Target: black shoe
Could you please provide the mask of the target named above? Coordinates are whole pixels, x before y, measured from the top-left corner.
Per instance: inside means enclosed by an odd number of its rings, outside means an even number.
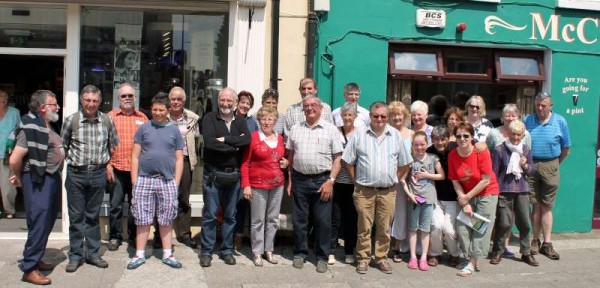
[[[234,265],[236,264],[236,260],[232,254],[227,254],[223,255],[220,255],[220,258],[226,263],[224,264],[230,265]]]
[[[99,268],[106,268],[110,265],[107,262],[100,257],[96,257],[96,258],[86,260],[86,263],[90,264]]]
[[[108,244],[107,246],[109,251],[117,251],[119,247],[122,244],[120,240],[116,239],[111,239]]]
[[[198,245],[193,238],[185,238],[187,239],[182,239],[182,241],[178,241],[181,243],[190,248],[195,249],[199,246]]]
[[[72,273],[77,271],[77,270],[82,264],[82,262],[77,260],[69,260],[69,262],[66,267],[65,271],[68,273]]]
[[[211,265],[212,257],[210,256],[200,256],[200,266],[205,267],[210,267]]]

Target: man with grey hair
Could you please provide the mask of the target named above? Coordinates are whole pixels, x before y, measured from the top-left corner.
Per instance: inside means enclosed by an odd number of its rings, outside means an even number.
[[[534,192],[531,201],[533,205],[532,219],[533,225],[533,236],[531,242],[531,254],[540,253],[553,260],[559,260],[560,256],[554,249],[551,240],[553,220],[552,208],[554,207],[559,185],[559,165],[563,162],[570,152],[571,141],[568,127],[565,118],[552,111],[553,104],[551,96],[545,92],[538,95],[535,99],[535,114],[529,115],[524,122],[528,131],[530,132],[532,145],[531,149],[536,172],[534,174],[531,181]],[[540,232],[542,232],[544,243],[539,240]]]
[[[67,200],[70,225],[69,230],[70,251],[68,256],[69,261],[66,267],[66,272],[70,273],[74,272],[85,262],[100,268],[108,268],[108,263],[102,259],[99,253],[101,236],[99,222],[99,215],[108,176],[106,167],[118,143],[117,133],[112,120],[108,115],[98,110],[102,102],[101,92],[95,85],[86,85],[81,92],[80,99],[82,110],[67,117],[62,127],[62,136],[63,148],[66,154],[67,174],[65,185],[67,192]]]
[[[191,213],[190,196],[193,172],[197,163],[196,142],[200,135],[199,126],[199,116],[193,112],[185,108],[186,94],[184,90],[180,87],[174,86],[169,93],[169,99],[171,103],[171,107],[169,110],[169,116],[170,122],[177,125],[184,141],[183,157],[184,161],[184,166],[181,180],[178,191],[178,205],[179,205],[177,218],[174,227],[176,238],[179,242],[191,248],[197,248],[197,243],[192,239],[191,228]]]
[[[286,145],[290,169],[290,179],[288,187],[288,195],[293,196],[293,222],[295,241],[293,267],[299,269],[303,268],[304,262],[308,254],[308,224],[311,214],[314,223],[316,240],[315,251],[317,259],[316,272],[323,273],[327,271],[327,259],[331,249],[331,226],[333,185],[340,170],[340,157],[343,149],[342,144],[339,140],[339,133],[335,126],[322,118],[323,105],[317,97],[308,94],[302,101],[302,107],[306,120],[294,125],[289,133]]]
[[[36,285],[46,285],[51,284],[51,279],[41,274],[39,270],[52,270],[53,266],[42,261],[49,235],[55,222],[58,209],[58,196],[61,185],[61,173],[64,156],[61,150],[61,138],[52,128],[51,123],[59,120],[58,112],[60,108],[54,93],[47,90],[38,90],[33,93],[29,104],[30,112],[22,117],[22,122],[16,136],[16,145],[10,159],[10,166],[12,173],[10,181],[15,187],[22,187],[27,219],[28,236],[23,253],[23,259],[19,265],[20,270],[24,272],[22,280]]]
[[[220,249],[220,256],[227,265],[236,265],[236,260],[233,256],[233,237],[236,220],[235,219],[236,209],[240,191],[240,169],[243,149],[250,144],[250,133],[245,119],[235,117],[234,113],[237,97],[236,91],[227,87],[220,91],[218,95],[218,110],[206,114],[202,121],[202,126],[204,141],[204,162],[203,191],[204,207],[203,211],[200,256],[200,266],[205,267],[211,266],[212,254],[216,239],[217,213],[220,206],[223,211],[223,221],[221,225],[222,241]]]
[[[357,108],[357,116],[354,122],[354,126],[358,128],[359,127],[368,126],[370,122],[369,111],[358,104],[361,92],[358,83],[351,82],[344,85],[344,97],[346,101],[345,103],[354,103]],[[332,113],[333,121],[335,126],[339,127],[343,126],[342,115],[341,107],[337,107]]]

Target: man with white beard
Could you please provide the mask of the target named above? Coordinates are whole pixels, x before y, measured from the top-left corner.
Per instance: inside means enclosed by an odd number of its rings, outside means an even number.
[[[223,221],[221,225],[222,239],[220,250],[220,256],[227,265],[236,265],[236,260],[233,256],[233,236],[236,221],[235,217],[238,198],[240,191],[240,175],[239,170],[241,165],[243,149],[250,144],[250,135],[245,118],[236,118],[233,111],[237,101],[237,92],[230,88],[225,88],[218,93],[218,110],[206,114],[202,122],[202,130],[205,143],[204,148],[204,162],[203,191],[204,205],[202,221],[200,257],[200,266],[205,267],[211,266],[212,253],[216,240],[217,212],[220,205],[223,211]]]
[[[37,90],[32,95],[29,104],[30,112],[21,118],[22,123],[18,130],[16,137],[16,145],[10,159],[11,176],[9,180],[16,188],[22,186],[28,227],[28,236],[23,253],[23,260],[18,266],[24,273],[21,280],[37,285],[46,285],[51,284],[51,279],[39,272],[53,269],[53,266],[42,261],[49,235],[56,219],[58,205],[57,200],[61,185],[61,172],[63,165],[64,155],[61,149],[62,143],[61,137],[52,129],[51,122],[55,122],[59,119],[58,112],[60,108],[54,93],[47,90]]]

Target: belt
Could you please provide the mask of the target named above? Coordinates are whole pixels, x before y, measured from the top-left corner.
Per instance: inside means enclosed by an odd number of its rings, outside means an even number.
[[[67,166],[74,170],[80,172],[88,171],[92,171],[102,169],[106,167],[106,164],[102,164],[98,165],[87,165],[79,166],[69,165]]]
[[[153,175],[148,175],[148,177],[153,178],[163,178],[165,177],[161,174],[151,174]]]
[[[376,187],[366,186],[358,184],[356,185],[360,186],[377,191],[381,191],[390,190],[394,188],[395,188],[395,186],[381,187]]]
[[[326,171],[321,173],[313,174],[306,174],[299,172],[295,170],[292,171],[294,172],[301,175],[305,177],[314,178],[322,177],[325,176],[329,177],[331,171]]]
[[[207,164],[203,165],[205,166],[206,170],[212,171],[216,171],[230,173],[239,171],[239,169],[234,167],[218,167]]]
[[[550,162],[555,160],[559,158],[560,157],[553,157],[555,158],[541,159],[535,159],[534,157],[533,161],[538,162]]]

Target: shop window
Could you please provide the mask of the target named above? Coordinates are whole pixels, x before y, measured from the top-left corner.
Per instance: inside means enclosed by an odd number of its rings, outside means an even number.
[[[448,79],[462,79],[485,80],[492,80],[492,70],[490,65],[492,57],[488,51],[477,49],[467,51],[464,49],[457,50],[451,49],[445,49],[443,53],[444,55],[444,68],[445,73],[444,77]]]
[[[408,49],[404,49],[401,51],[395,51],[390,54],[390,73],[398,75],[410,75],[433,76],[440,76],[443,74],[442,69],[441,53],[438,51],[423,49],[418,50]]]
[[[14,6],[2,5],[0,9],[0,47],[37,48],[51,48],[62,49],[66,48],[66,18],[67,13],[65,8],[46,7],[38,7],[16,8]]]
[[[497,78],[503,80],[525,80],[529,81],[544,80],[543,66],[541,57],[537,56],[531,56],[515,54],[509,54],[500,52],[496,54],[496,64]]]
[[[581,9],[585,10],[589,10],[600,11],[600,0],[557,0],[557,7],[562,8]]]

